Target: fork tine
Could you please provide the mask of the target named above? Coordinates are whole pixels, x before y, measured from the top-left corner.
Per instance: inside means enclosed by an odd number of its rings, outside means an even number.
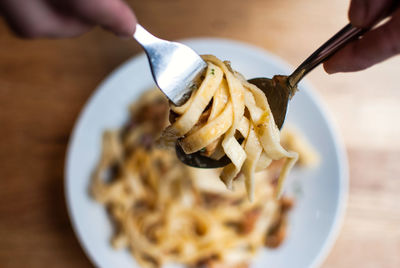
[[[157,85],[160,89],[167,97],[173,103],[178,106],[183,104],[189,97],[196,80],[197,80],[204,71],[207,66],[206,62],[194,51],[189,47],[179,43],[167,41],[156,37],[147,31],[140,25],[138,23],[134,37],[138,41],[145,51],[149,61],[152,74]]]

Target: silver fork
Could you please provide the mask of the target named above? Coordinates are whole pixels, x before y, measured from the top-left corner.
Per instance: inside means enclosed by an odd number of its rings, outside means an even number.
[[[140,24],[136,24],[136,30],[133,36],[136,40],[144,49],[149,61],[152,74],[157,85],[170,101],[178,106],[183,104],[189,97],[195,83],[207,66],[207,65],[197,53],[187,46],[180,43],[167,41],[156,37],[143,28]]]

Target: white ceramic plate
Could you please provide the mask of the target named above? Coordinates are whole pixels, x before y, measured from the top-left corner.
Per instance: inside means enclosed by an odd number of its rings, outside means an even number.
[[[320,100],[308,84],[303,82],[300,86],[300,90],[291,102],[287,120],[299,128],[317,149],[322,159],[320,166],[312,170],[295,170],[290,176],[290,181],[300,187],[302,192],[291,214],[289,225],[289,233],[283,245],[275,250],[263,249],[254,260],[252,268],[271,267],[318,267],[334,243],[344,212],[347,197],[348,177],[346,156],[336,131]],[[146,90],[154,87],[146,57],[142,54],[130,60],[115,71],[102,83],[87,103],[76,124],[70,142],[66,159],[65,194],[70,217],[77,236],[84,250],[96,266],[105,267],[134,268],[138,266],[127,250],[117,251],[113,250],[109,243],[113,230],[104,208],[89,197],[88,188],[91,173],[100,155],[102,133],[106,128],[119,128],[128,116],[128,105],[137,98]],[[291,69],[288,65],[269,53],[252,46],[228,40],[203,38],[182,41],[201,54],[213,54],[222,59],[230,60],[234,69],[238,70],[248,78],[259,77],[271,77],[275,74],[289,74]]]

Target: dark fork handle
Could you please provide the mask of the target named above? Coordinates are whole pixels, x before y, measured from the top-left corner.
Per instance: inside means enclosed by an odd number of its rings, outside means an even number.
[[[346,44],[351,41],[356,39],[368,30],[354,26],[349,23],[331,38],[327,41],[312,54],[289,76],[288,81],[290,86],[293,87],[309,72],[336,52]]]
[[[380,22],[384,18],[391,15],[394,11],[398,9],[400,5],[400,1],[394,1],[391,7],[386,10],[376,21],[366,28],[361,28],[353,26],[349,23],[331,38],[327,41],[320,47],[299,66],[288,78],[289,87],[294,88],[297,84],[306,74],[312,70],[317,66],[335,53],[347,43],[358,38],[368,31]],[[292,91],[292,96],[294,93]]]

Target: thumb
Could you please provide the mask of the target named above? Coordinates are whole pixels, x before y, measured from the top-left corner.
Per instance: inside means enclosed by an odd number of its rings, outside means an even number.
[[[352,0],[350,5],[349,12],[349,19],[352,25],[363,28],[370,26],[372,23],[376,22],[379,18],[384,16],[393,7],[397,0]]]
[[[367,33],[360,39],[350,43],[340,50],[324,63],[324,68],[328,73],[343,72],[349,72],[362,70],[367,68],[390,57],[400,53],[400,9],[394,13],[392,18],[388,22],[377,28]]]

